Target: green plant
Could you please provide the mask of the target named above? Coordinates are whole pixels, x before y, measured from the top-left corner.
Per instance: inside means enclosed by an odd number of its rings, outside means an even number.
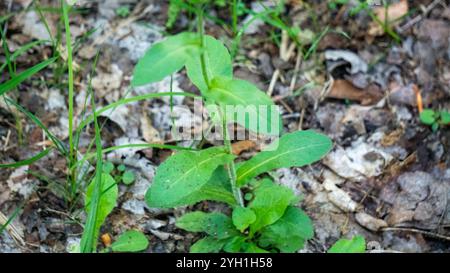
[[[115,11],[116,15],[123,18],[128,17],[130,14],[130,7],[128,6],[122,6],[118,8]]]
[[[103,166],[103,172],[108,174],[112,174],[114,178],[115,181],[120,181],[126,185],[129,185],[133,183],[135,179],[135,175],[132,171],[126,170],[126,166],[122,164],[121,164],[116,168],[113,163],[108,161]]]
[[[224,7],[226,5],[226,1],[224,0],[186,0],[188,1],[182,0],[170,0],[169,3],[168,13],[167,14],[168,18],[166,23],[166,27],[170,29],[171,28],[173,27],[181,11],[186,11],[195,13],[196,7],[195,9],[195,5],[202,4],[208,4],[212,6]]]
[[[181,151],[173,155],[158,167],[152,185],[146,193],[146,201],[150,207],[170,208],[194,204],[204,200],[224,202],[232,207],[231,217],[219,212],[206,213],[198,211],[186,214],[179,218],[175,225],[188,231],[205,233],[206,237],[196,242],[191,248],[191,252],[267,252],[271,251],[294,252],[302,248],[305,241],[313,236],[313,228],[310,218],[297,205],[299,198],[288,188],[278,185],[268,178],[257,179],[257,177],[278,168],[308,165],[318,160],[328,153],[332,146],[331,140],[327,137],[310,130],[285,134],[265,150],[257,154],[247,161],[235,164],[236,157],[231,153],[231,140],[227,125],[236,122],[250,130],[266,134],[271,132],[263,130],[262,124],[270,124],[271,129],[279,125],[279,113],[274,117],[270,117],[267,113],[255,112],[259,122],[252,126],[247,120],[224,114],[227,106],[274,106],[271,98],[247,81],[233,78],[231,57],[226,47],[219,41],[203,33],[203,12],[200,6],[196,8],[198,23],[198,33],[184,32],[168,38],[150,48],[136,66],[132,82],[135,87],[160,80],[185,67],[189,78],[200,91],[205,102],[218,108],[219,118],[214,121],[222,125],[223,131],[224,146],[207,148],[199,151]],[[246,198],[241,198],[244,191]]]
[[[383,0],[382,2],[385,9],[385,20],[383,21],[373,12],[371,6],[370,1],[365,0],[361,1],[351,8],[349,12],[350,16],[354,16],[363,11],[367,12],[367,13],[376,23],[382,27],[383,31],[393,38],[397,43],[401,42],[401,38],[395,31],[391,24],[400,19],[393,20],[395,21],[390,21],[388,17],[388,8],[389,4]],[[328,7],[333,10],[337,9],[338,5],[349,5],[351,1],[349,0],[333,0],[328,3]]]
[[[18,74],[12,74],[11,78],[0,84],[0,97],[4,99],[8,106],[12,106],[39,127],[52,144],[34,156],[20,161],[0,164],[0,168],[14,168],[32,164],[48,155],[55,150],[67,160],[67,183],[63,186],[58,188],[58,192],[65,198],[69,213],[73,212],[80,202],[86,189],[85,209],[87,213],[87,219],[84,228],[80,251],[85,252],[95,252],[100,228],[107,216],[115,205],[117,197],[117,185],[115,179],[129,185],[134,181],[134,174],[120,166],[116,170],[113,184],[108,173],[103,172],[103,154],[120,149],[133,147],[189,150],[194,149],[167,145],[149,143],[145,144],[132,144],[103,148],[100,136],[102,125],[98,123],[97,117],[106,111],[113,111],[117,107],[129,103],[154,98],[180,96],[197,97],[193,94],[181,92],[166,92],[125,98],[110,104],[98,110],[95,108],[94,95],[91,84],[98,58],[98,53],[93,65],[89,80],[88,91],[91,99],[92,114],[86,114],[87,100],[85,103],[80,123],[76,128],[74,124],[74,76],[75,72],[72,66],[72,41],[70,35],[69,15],[72,8],[63,0],[61,0],[61,6],[59,10],[62,17],[61,23],[65,25],[67,57],[60,56],[59,51],[55,51],[52,57]],[[68,90],[69,148],[49,130],[39,118],[22,106],[15,100],[8,97],[9,92],[11,92],[23,82],[31,78],[32,76],[55,62],[62,63],[61,68],[68,68]],[[95,137],[88,146],[84,154],[80,153],[79,140],[81,132],[92,122],[94,123]],[[15,70],[14,60],[27,49],[44,42],[40,41],[32,44],[25,45],[7,57],[7,64],[0,66],[1,71],[7,67]],[[36,172],[29,173],[57,188],[57,184]],[[56,39],[52,39],[53,49],[61,47],[61,36]],[[90,172],[90,166],[95,166],[95,172]],[[5,44],[5,38],[2,33],[2,44]],[[92,147],[95,147],[96,152],[91,152]],[[59,78],[58,74],[54,74],[55,78]]]
[[[364,253],[366,249],[366,243],[364,237],[357,235],[359,236],[355,236],[351,239],[341,239],[336,242],[328,251],[328,253]]]
[[[423,124],[431,126],[432,130],[436,131],[441,127],[450,125],[450,112],[444,111],[435,111],[431,109],[424,109],[420,114],[420,120]]]

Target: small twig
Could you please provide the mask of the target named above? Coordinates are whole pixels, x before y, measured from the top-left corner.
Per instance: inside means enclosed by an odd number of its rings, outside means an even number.
[[[298,46],[297,53],[296,64],[295,64],[293,76],[290,85],[289,92],[292,94],[295,88],[296,82],[300,68],[300,67],[302,60],[302,56],[300,48]]]
[[[386,231],[401,231],[417,233],[430,237],[443,240],[450,241],[450,237],[443,235],[435,233],[422,230],[413,228],[409,228],[391,227],[387,227],[389,228],[384,228],[381,230]]]
[[[325,83],[320,93],[319,97],[315,102],[314,107],[314,111],[316,111],[318,107],[318,104],[328,95],[332,88],[334,83],[334,81],[333,77],[329,77],[331,78],[326,82]]]
[[[279,54],[281,59],[286,62],[291,58],[294,52],[296,47],[296,43],[292,42],[288,47],[289,40],[288,39],[288,35],[286,31],[282,31],[282,41],[280,47]],[[281,69],[277,68],[272,76],[267,93],[267,95],[272,96],[275,86],[281,74]]]
[[[421,113],[423,110],[423,102],[421,94],[419,88],[415,85],[413,85],[413,91],[415,92],[417,105],[419,113]]]
[[[442,0],[435,0],[424,9],[422,9],[422,11],[423,13],[417,16],[410,20],[404,25],[401,27],[399,27],[399,32],[402,33],[404,32],[416,24],[420,21],[433,9],[438,5],[442,3]]]

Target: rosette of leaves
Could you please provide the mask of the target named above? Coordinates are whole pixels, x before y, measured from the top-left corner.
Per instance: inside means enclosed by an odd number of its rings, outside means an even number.
[[[313,236],[313,226],[308,216],[297,206],[299,199],[289,188],[279,185],[267,178],[261,178],[264,174],[279,168],[300,167],[316,162],[329,152],[333,144],[328,137],[310,130],[285,134],[265,150],[255,155],[249,160],[239,164],[234,176],[229,174],[234,171],[230,168],[236,158],[227,147],[213,147],[198,151],[183,150],[174,154],[159,166],[151,186],[146,193],[145,200],[150,207],[169,208],[190,205],[206,200],[227,203],[232,209],[231,216],[218,212],[207,213],[199,211],[185,214],[177,220],[177,227],[193,232],[201,232],[206,236],[192,245],[191,252],[295,252],[303,247],[304,243]],[[226,105],[247,106],[273,105],[272,99],[251,83],[233,76],[231,57],[226,47],[218,40],[210,36],[202,36],[194,33],[184,32],[166,39],[150,48],[135,68],[132,84],[138,86],[158,81],[186,67],[188,77],[200,91],[204,100],[208,103],[222,107]],[[280,124],[263,113],[255,113],[267,124]],[[246,192],[246,202],[239,201],[234,193],[235,189]],[[249,130],[256,129],[246,122],[240,123]],[[241,122],[237,119],[226,119],[230,122]]]

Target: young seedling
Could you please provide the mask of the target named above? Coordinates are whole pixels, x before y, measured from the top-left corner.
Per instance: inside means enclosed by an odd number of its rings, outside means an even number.
[[[103,172],[109,174],[113,175],[115,181],[124,183],[126,185],[130,185],[134,182],[135,178],[134,172],[129,170],[126,170],[126,166],[122,164],[121,164],[116,168],[113,163],[108,161],[103,166]]]
[[[302,248],[305,241],[313,237],[313,228],[310,218],[297,206],[299,199],[290,188],[279,185],[267,178],[257,179],[262,175],[277,168],[299,167],[311,164],[326,155],[332,147],[332,142],[328,137],[310,130],[285,134],[270,146],[247,161],[235,165],[236,156],[232,154],[231,144],[227,124],[237,122],[251,131],[264,127],[260,124],[272,124],[272,128],[278,125],[279,112],[275,119],[261,113],[256,113],[258,117],[257,128],[235,117],[228,117],[222,114],[220,120],[223,124],[224,146],[213,147],[198,151],[181,151],[173,155],[160,165],[145,198],[150,207],[169,208],[191,205],[204,200],[223,202],[231,206],[232,210],[231,216],[218,212],[207,213],[199,211],[188,213],[179,218],[176,223],[177,227],[193,232],[201,232],[207,235],[190,247],[192,252],[294,252]],[[188,78],[200,91],[204,100],[209,104],[217,105],[221,114],[227,106],[273,106],[271,98],[247,81],[233,77],[231,57],[227,49],[221,42],[210,36],[203,34],[203,13],[199,6],[198,11],[198,33],[184,32],[168,38],[150,48],[135,68],[132,85],[137,86],[159,81],[186,66]],[[246,193],[242,199],[242,192]]]
[[[129,6],[122,6],[118,8],[115,11],[116,15],[123,18],[128,17],[130,14],[130,10]]]
[[[437,131],[440,127],[442,127],[450,125],[450,112],[444,111],[435,111],[431,109],[424,109],[420,114],[420,119],[423,124],[431,126],[433,132]]]

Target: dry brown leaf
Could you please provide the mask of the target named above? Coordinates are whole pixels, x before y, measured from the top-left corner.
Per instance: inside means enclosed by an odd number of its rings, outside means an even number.
[[[145,141],[149,143],[158,143],[162,142],[161,138],[158,131],[152,125],[152,123],[149,117],[144,113],[143,114],[140,120],[141,124],[141,128],[142,135]]]
[[[407,14],[409,10],[408,1],[406,0],[402,0],[397,3],[388,6],[386,11],[386,7],[379,7],[374,9],[374,13],[377,18],[382,22],[387,22],[391,26],[401,23],[398,20]],[[384,31],[382,26],[378,22],[374,21],[370,25],[368,33],[373,36],[383,35]],[[387,14],[387,19],[386,17]]]
[[[382,93],[377,85],[370,85],[365,89],[361,89],[354,86],[353,84],[346,80],[339,79],[334,81],[332,87],[330,91],[326,97],[338,99],[346,99],[355,101],[359,101],[363,105],[371,105],[376,103],[382,99]]]
[[[405,133],[405,129],[402,127],[400,127],[395,130],[387,134],[383,137],[381,141],[381,145],[384,147],[387,147],[392,146],[398,142],[404,134]]]
[[[255,147],[256,146],[255,142],[254,142],[250,140],[244,140],[232,144],[232,150],[233,154],[238,155],[245,151],[249,150]]]
[[[112,242],[112,241],[111,237],[109,233],[106,233],[101,236],[101,240],[105,247],[110,247]]]

